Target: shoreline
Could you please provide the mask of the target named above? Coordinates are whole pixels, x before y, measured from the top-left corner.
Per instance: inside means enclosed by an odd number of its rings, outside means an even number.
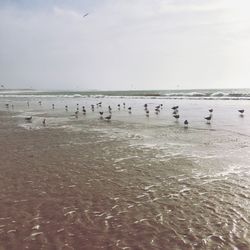
[[[194,249],[231,248],[248,249],[250,245],[248,227],[249,171],[245,160],[238,166],[230,165],[231,159],[239,163],[237,159],[231,158],[243,150],[239,157],[247,152],[248,138],[239,139],[236,135],[230,139],[226,133],[223,137],[219,132],[204,130],[207,134],[206,144],[199,144],[205,149],[203,161],[197,161],[198,157],[191,157],[186,154],[172,154],[171,141],[162,150],[158,143],[153,147],[141,147],[137,144],[141,142],[137,137],[135,144],[130,143],[131,137],[127,133],[135,127],[130,125],[126,130],[114,130],[115,126],[122,129],[123,123],[103,123],[98,120],[75,121],[82,128],[78,130],[68,130],[62,127],[40,127],[40,129],[26,129],[18,126],[21,116],[11,117],[16,113],[0,112],[0,187],[0,250],[41,249],[71,250],[76,249]],[[234,154],[226,160],[215,157],[212,152],[207,159],[207,148],[214,149],[215,138],[211,138],[211,132],[218,137],[217,143],[225,150],[231,149]],[[189,149],[190,141],[195,139],[196,129],[183,132],[184,149]],[[157,126],[152,132],[167,133],[183,131],[172,127],[166,132],[164,126],[160,132]],[[196,140],[205,135],[202,129]],[[116,136],[116,132],[121,133],[125,136]],[[174,138],[182,136],[174,133]]]

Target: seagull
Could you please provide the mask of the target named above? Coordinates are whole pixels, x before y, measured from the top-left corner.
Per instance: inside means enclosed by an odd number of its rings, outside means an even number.
[[[186,119],[184,122],[184,126],[187,127],[189,123],[188,122]]]
[[[179,119],[180,115],[179,117],[179,114],[176,114],[172,116],[175,117],[173,118]]]
[[[103,119],[103,115],[104,113],[105,112],[101,111],[99,112],[100,116],[99,118],[102,120]]]
[[[239,110],[237,111],[240,112],[242,115],[244,113],[244,109]]]
[[[107,116],[106,115],[105,120],[110,121],[112,116],[111,115],[111,114]]]
[[[112,110],[111,106],[108,106],[109,113],[112,113]]]
[[[172,109],[175,110],[179,108],[179,106],[173,106]]]
[[[89,14],[90,13],[87,13],[83,15],[83,18],[87,17]]]
[[[25,117],[24,119],[29,122],[33,121],[32,120],[32,116],[28,116],[30,117]]]
[[[155,109],[155,114],[158,115],[160,111],[160,108],[159,110],[158,105]]]
[[[206,119],[208,124],[209,123],[210,123],[212,116],[211,115],[203,118]]]
[[[213,111],[213,109],[209,109],[209,112],[212,113]]]

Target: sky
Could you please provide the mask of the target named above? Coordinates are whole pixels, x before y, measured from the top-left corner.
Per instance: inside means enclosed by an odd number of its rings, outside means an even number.
[[[133,90],[156,89],[196,89],[219,88],[250,88],[250,17],[249,13],[250,5],[250,0],[59,0],[0,0],[0,84],[8,88],[19,88],[81,90]]]

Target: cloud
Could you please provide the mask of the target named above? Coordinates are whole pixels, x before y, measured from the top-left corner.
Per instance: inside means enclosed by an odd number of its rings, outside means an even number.
[[[83,6],[80,1],[64,2],[46,2],[46,7],[41,0],[30,6],[26,0],[19,4],[5,4],[0,11],[0,81],[15,87],[56,88],[109,89],[127,89],[133,84],[136,89],[172,88],[181,83],[183,88],[189,88],[213,86],[222,87],[234,85],[231,79],[236,79],[239,73],[249,80],[249,73],[243,65],[248,62],[250,51],[248,43],[250,38],[243,34],[249,29],[248,16],[244,14],[244,6],[232,0],[224,1],[210,1],[206,0],[188,1],[139,0],[135,1],[129,0],[124,1],[106,0],[101,3],[96,0]],[[82,18],[86,11],[90,13],[86,18]]]

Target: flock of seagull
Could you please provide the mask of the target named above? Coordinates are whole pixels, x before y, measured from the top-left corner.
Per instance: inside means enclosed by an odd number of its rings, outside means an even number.
[[[106,121],[110,121],[112,117],[112,109],[110,105],[108,107],[108,113],[110,113],[106,116],[104,116],[104,112],[103,111],[99,111],[100,119],[104,119]],[[177,120],[180,118],[179,111],[179,106],[173,106],[172,108],[173,112],[172,113],[173,117]],[[212,117],[213,109],[209,109],[209,115],[204,117],[204,118],[209,125],[211,123]],[[155,106],[154,110],[156,115],[158,115],[163,107],[163,103],[159,105]],[[95,110],[95,107],[100,108],[102,107],[102,102],[98,102],[96,105],[92,104],[90,107],[92,112],[96,111]],[[145,115],[148,117],[150,112],[148,107],[148,103],[144,104]],[[79,110],[79,105],[77,102],[76,107],[76,112],[75,110],[73,117],[74,115],[77,119],[78,118]],[[123,105],[119,104],[117,106],[118,112],[121,108],[122,105],[124,110],[125,108],[126,110],[126,103],[121,104]],[[26,122],[31,122],[32,120],[32,116],[29,116],[24,118]],[[86,115],[87,111],[85,106],[82,106],[82,111],[83,115]],[[239,109],[238,111],[243,118],[244,115],[244,109]],[[188,120],[184,120],[184,127],[187,128],[189,123]],[[132,108],[130,105],[127,109],[129,114],[133,113],[132,112]],[[7,109],[10,108],[10,104],[6,103],[5,106]],[[46,125],[46,119],[44,118],[42,122],[43,125]],[[68,105],[65,105],[65,111],[68,111],[69,109]],[[54,111],[55,107],[55,104],[52,104],[52,108]],[[41,107],[42,103],[43,102],[39,101],[38,103]],[[29,102],[27,102],[27,106],[29,107],[30,106]],[[12,104],[11,106],[13,110],[14,109],[14,105]]]

